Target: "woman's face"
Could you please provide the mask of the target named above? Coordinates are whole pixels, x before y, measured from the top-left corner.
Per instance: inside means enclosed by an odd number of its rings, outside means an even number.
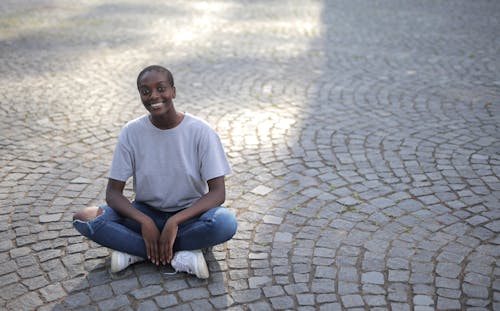
[[[173,106],[173,100],[176,95],[175,87],[170,86],[170,82],[165,73],[160,71],[152,70],[143,74],[143,75],[139,81],[138,89],[140,94],[141,100],[145,108],[149,111],[152,116],[166,114]]]

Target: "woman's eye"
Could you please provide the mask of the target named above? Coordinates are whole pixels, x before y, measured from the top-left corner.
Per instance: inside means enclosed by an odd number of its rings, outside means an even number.
[[[164,87],[158,87],[158,91],[161,92],[163,92],[167,89]]]
[[[144,89],[140,92],[144,95],[148,95],[149,94],[149,90],[145,89]]]

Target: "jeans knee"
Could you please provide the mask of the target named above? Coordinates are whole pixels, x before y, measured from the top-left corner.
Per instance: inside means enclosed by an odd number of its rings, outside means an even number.
[[[94,232],[91,225],[90,226],[89,222],[80,220],[81,219],[74,218],[73,221],[73,227],[82,235],[86,237],[90,237]]]
[[[100,207],[88,207],[84,209],[77,212],[73,215],[73,220],[79,220],[77,221],[87,222],[92,220],[96,218],[104,213],[104,210]]]
[[[237,229],[237,222],[236,218],[232,212],[226,208],[222,208],[221,210],[216,213],[216,219],[215,223],[217,228],[222,235],[225,236],[227,240],[231,239],[236,233]]]
[[[73,227],[84,236],[88,237],[92,236],[95,232],[95,227],[99,222],[100,216],[104,214],[104,210],[100,207],[89,207],[85,209],[78,212],[74,214],[73,219]]]

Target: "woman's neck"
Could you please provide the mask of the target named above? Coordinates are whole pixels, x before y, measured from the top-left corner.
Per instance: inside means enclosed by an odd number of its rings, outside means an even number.
[[[184,115],[185,114],[174,111],[170,113],[159,116],[154,117],[150,115],[149,118],[153,125],[158,128],[163,130],[175,128],[177,126],[181,123],[184,117]]]

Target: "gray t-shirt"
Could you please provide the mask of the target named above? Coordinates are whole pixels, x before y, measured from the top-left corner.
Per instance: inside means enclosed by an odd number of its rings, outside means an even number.
[[[125,181],[132,176],[136,201],[145,203],[159,210],[171,212],[180,210],[189,207],[208,191],[207,181],[211,179],[229,174],[231,170],[219,137],[212,127],[202,120],[186,113],[181,123],[173,129],[163,130],[159,129],[152,124],[147,114],[127,123],[123,128],[118,140],[114,153],[109,177],[116,180]]]

